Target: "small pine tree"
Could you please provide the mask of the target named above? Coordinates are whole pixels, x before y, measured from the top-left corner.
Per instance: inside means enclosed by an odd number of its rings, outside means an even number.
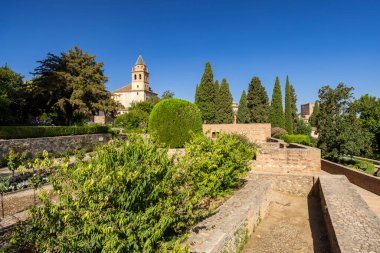
[[[239,105],[237,115],[237,122],[240,123],[249,123],[250,121],[250,114],[247,102],[247,98],[245,90],[243,90],[239,103]]]
[[[250,122],[255,123],[268,123],[269,121],[269,101],[267,93],[264,87],[263,87],[259,78],[255,76],[256,77],[253,77],[249,85],[247,99],[247,105],[249,109],[250,113]]]
[[[278,77],[276,77],[276,79],[274,87],[272,96],[272,100],[270,108],[270,121],[272,125],[272,127],[279,127],[284,128],[285,123],[284,122],[284,114],[282,100],[282,95],[280,83]]]
[[[225,78],[222,81],[221,85],[216,101],[216,123],[223,124],[229,123],[233,123],[234,119],[234,115],[232,105],[233,100],[232,97],[231,93],[229,89],[229,86]]]
[[[213,74],[211,64],[207,61],[205,68],[201,81],[198,87],[198,94],[196,103],[200,110],[202,114],[202,118],[203,122],[208,123],[214,123],[216,120],[216,113],[215,102],[217,95],[215,91],[215,84],[213,80]]]
[[[288,133],[289,134],[293,134],[293,126],[292,109],[292,98],[291,89],[288,76],[286,78],[285,97],[285,129]]]

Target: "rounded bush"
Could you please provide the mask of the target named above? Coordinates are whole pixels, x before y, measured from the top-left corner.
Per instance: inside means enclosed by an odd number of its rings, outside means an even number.
[[[198,107],[192,103],[184,100],[172,98],[173,99],[164,99],[155,105],[149,117],[148,131],[151,136],[160,142],[172,148],[183,147],[186,142],[190,140],[191,136],[191,132],[196,133],[202,132],[202,124],[201,113]]]
[[[284,129],[279,127],[275,127],[271,129],[271,136],[274,138],[279,138],[284,135],[286,135],[289,133]]]

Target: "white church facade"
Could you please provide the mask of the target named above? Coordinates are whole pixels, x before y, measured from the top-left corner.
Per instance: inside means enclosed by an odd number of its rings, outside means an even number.
[[[147,101],[149,97],[157,97],[157,93],[153,92],[149,85],[149,73],[141,55],[140,54],[131,72],[132,81],[131,83],[120,88],[112,92],[112,97],[124,107],[118,110],[118,113],[121,114],[126,113],[133,103],[144,101]]]

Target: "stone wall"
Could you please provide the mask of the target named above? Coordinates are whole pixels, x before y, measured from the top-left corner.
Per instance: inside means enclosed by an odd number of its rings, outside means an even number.
[[[295,144],[283,145],[270,142],[263,145],[258,151],[256,155],[256,160],[252,164],[254,171],[262,171],[282,173],[319,173],[321,169],[321,153],[319,149],[301,145]]]
[[[39,138],[17,139],[0,140],[0,159],[3,155],[8,154],[10,149],[14,149],[18,152],[22,152],[26,150],[32,155],[36,153],[40,153],[45,150],[52,154],[59,154],[63,153],[67,150],[76,150],[84,148],[88,150],[92,150],[94,146],[100,144],[108,142],[111,139],[112,135],[108,133],[102,134],[93,134],[79,135],[67,136],[45,137]]]
[[[345,176],[327,175],[321,175],[319,178],[319,188],[323,212],[326,225],[328,232],[332,252],[336,253],[345,252],[380,252],[380,220],[373,211],[369,208],[367,204],[355,190]]]
[[[241,134],[247,137],[250,141],[255,142],[266,142],[271,136],[271,124],[267,123],[257,123],[253,124],[203,124],[203,130],[207,136],[212,137],[216,137],[217,133],[221,132]]]
[[[335,163],[322,159],[321,163],[322,167],[322,171],[323,170],[331,174],[335,174],[344,175],[347,177],[350,182],[358,186],[374,193],[380,196],[380,177],[376,177],[347,167],[339,164]]]

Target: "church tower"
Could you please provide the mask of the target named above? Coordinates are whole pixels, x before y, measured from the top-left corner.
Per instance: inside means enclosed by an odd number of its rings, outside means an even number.
[[[140,54],[131,72],[132,76],[132,90],[143,91],[148,91],[150,90],[149,85],[149,75],[148,70],[145,64],[141,55]]]

